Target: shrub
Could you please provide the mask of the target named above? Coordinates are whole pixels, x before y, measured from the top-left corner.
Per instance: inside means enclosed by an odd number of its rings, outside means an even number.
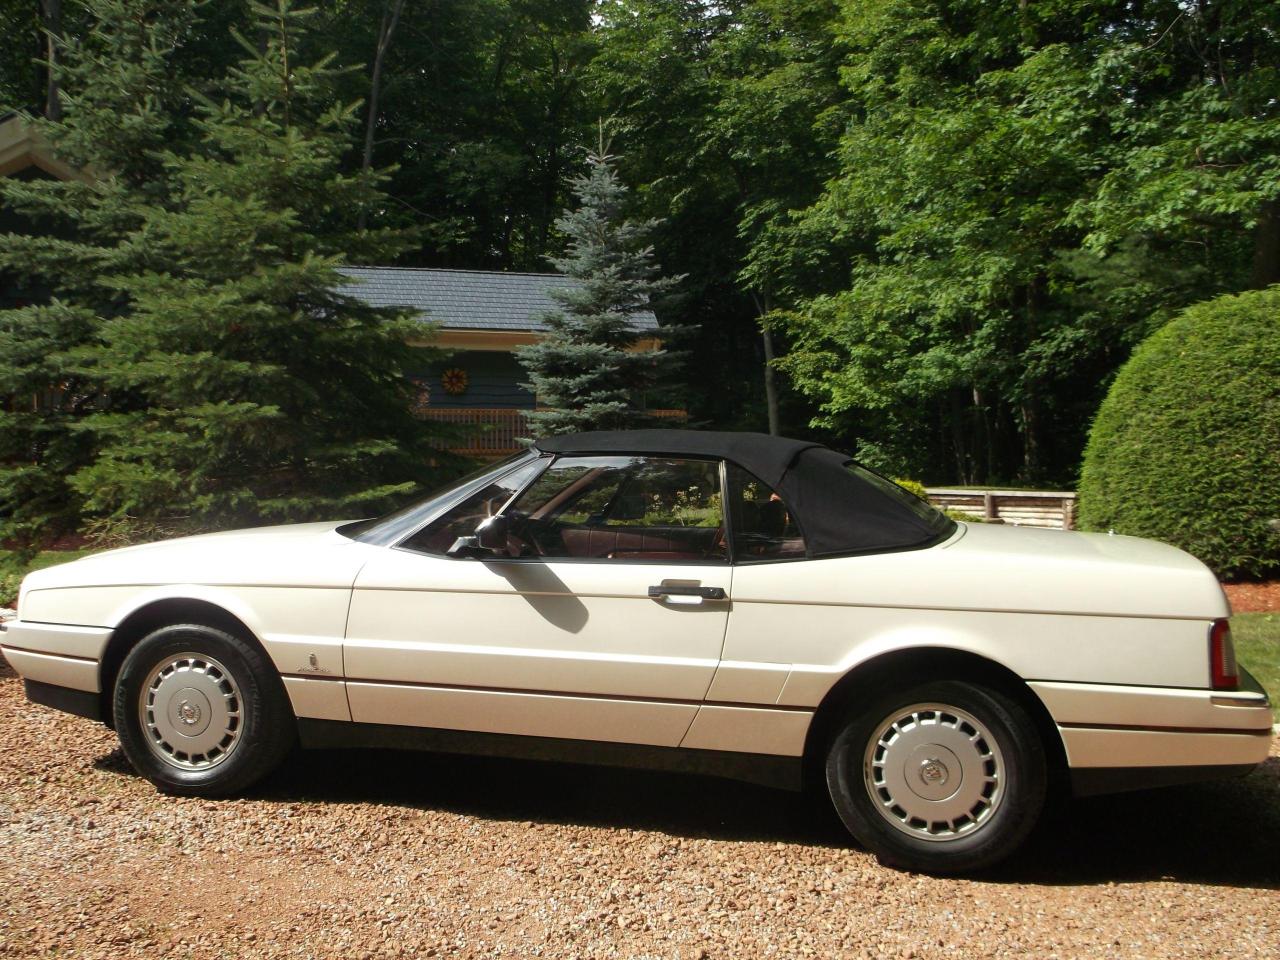
[[[1273,521],[1280,516],[1280,285],[1265,290],[1225,296],[1186,309],[1139,346],[1118,375],[1093,424],[1082,467],[1079,512],[1080,527],[1156,538],[1175,544],[1200,558],[1222,576],[1259,575],[1280,569],[1280,540]]]
[[[919,498],[928,502],[928,497],[926,489],[923,483],[912,479],[899,478],[895,478],[893,482]]]
[[[895,478],[893,482],[926,502],[930,502],[925,485],[918,481],[906,478]],[[967,523],[982,523],[986,522],[984,517],[951,508],[946,508],[941,511],[951,519]]]

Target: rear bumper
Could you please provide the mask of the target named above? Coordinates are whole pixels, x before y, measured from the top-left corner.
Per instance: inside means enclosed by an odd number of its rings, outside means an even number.
[[[1185,784],[1244,776],[1253,771],[1257,765],[1251,763],[1242,765],[1225,764],[1206,766],[1079,768],[1070,769],[1071,790],[1074,796],[1083,797]]]
[[[1231,692],[1127,686],[1039,682],[1030,683],[1055,720],[1064,745],[1075,793],[1083,795],[1151,787],[1244,775],[1268,757],[1273,737],[1273,719],[1266,693],[1253,677],[1242,671],[1240,690]]]

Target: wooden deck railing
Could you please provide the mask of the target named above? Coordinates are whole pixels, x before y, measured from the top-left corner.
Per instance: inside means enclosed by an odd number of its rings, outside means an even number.
[[[926,490],[931,503],[938,507],[955,509],[984,518],[988,522],[1070,529],[1074,529],[1076,506],[1076,493],[1068,491],[1049,491],[935,488],[931,487]]]
[[[528,420],[529,410],[509,408],[435,407],[422,411],[423,419],[453,425],[460,435],[449,448],[452,452],[471,457],[494,458],[508,455],[522,448],[519,438],[529,438],[535,434]],[[672,409],[652,409],[647,412],[652,416],[665,419],[682,420],[687,417],[687,411]]]

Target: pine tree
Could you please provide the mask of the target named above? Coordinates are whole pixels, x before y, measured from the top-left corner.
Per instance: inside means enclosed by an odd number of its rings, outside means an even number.
[[[529,417],[540,435],[546,436],[586,430],[635,428],[653,421],[644,409],[645,393],[660,385],[675,358],[666,350],[637,350],[641,337],[634,325],[635,313],[646,310],[680,278],[662,278],[646,239],[658,221],[630,221],[623,216],[628,190],[618,177],[615,157],[609,155],[602,139],[600,146],[586,155],[587,172],[571,181],[579,206],[557,219],[556,228],[569,238],[567,254],[552,261],[557,270],[576,281],[570,286],[549,291],[561,307],[542,316],[550,331],[539,341],[516,352],[529,375],[540,409]]]
[[[412,322],[398,311],[372,308],[352,296],[337,268],[348,258],[375,263],[404,247],[402,233],[357,228],[357,214],[382,202],[377,175],[344,172],[342,160],[351,147],[358,105],[335,103],[331,56],[309,64],[298,57],[311,12],[281,0],[272,5],[252,4],[252,40],[235,33],[244,54],[212,96],[200,99],[194,123],[198,145],[162,153],[164,176],[173,186],[172,200],[147,207],[130,243],[148,249],[146,267],[109,278],[128,310],[101,323],[99,348],[85,352],[84,365],[104,386],[112,401],[86,420],[98,451],[94,462],[70,479],[90,512],[179,529],[365,513],[426,480],[429,436],[409,411],[408,385],[401,372]]]
[[[11,232],[0,236],[0,389],[0,540],[31,548],[79,527],[82,497],[67,479],[93,457],[90,437],[81,429],[86,418],[105,401],[98,384],[84,372],[78,350],[94,340],[101,321],[127,309],[127,302],[108,280],[113,273],[134,268],[147,249],[130,240],[142,223],[142,209],[162,199],[168,189],[159,157],[162,148],[180,141],[184,134],[178,102],[184,98],[179,51],[194,22],[194,0],[85,0],[85,13],[92,27],[83,38],[64,40],[52,68],[61,102],[61,122],[31,121],[63,162],[87,175],[67,181],[42,178],[0,177],[0,201],[10,217]]]

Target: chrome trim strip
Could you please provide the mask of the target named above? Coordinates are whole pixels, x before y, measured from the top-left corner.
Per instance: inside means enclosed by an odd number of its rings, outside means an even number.
[[[1040,609],[938,606],[911,604],[846,603],[825,601],[746,598],[734,596],[733,603],[785,606],[810,606],[864,609],[912,610],[946,612],[1014,614],[1138,620],[1165,620],[1182,622],[1211,623],[1214,617],[1206,616],[1174,616],[1155,613],[1122,613]]]
[[[9,643],[0,644],[0,651],[9,651],[40,656],[56,657],[60,659],[79,661],[98,665],[99,659],[53,652],[45,650],[35,650]]]
[[[754,710],[767,710],[780,713],[792,713],[813,714],[814,708],[810,707],[744,702],[728,702],[691,699],[664,698],[614,694],[499,687],[390,680],[383,678],[365,678],[306,675],[283,673],[282,678],[314,681],[328,683],[356,683],[446,691],[510,694],[574,699],[603,700],[638,703],[667,704],[678,706],[696,706],[742,708]]]
[[[1057,723],[1059,729],[1068,730],[1172,733],[1200,735],[1204,734],[1260,737],[1271,738],[1273,730],[1269,727],[1265,728],[1188,727],[1128,724],[1106,724],[1066,723]]]

